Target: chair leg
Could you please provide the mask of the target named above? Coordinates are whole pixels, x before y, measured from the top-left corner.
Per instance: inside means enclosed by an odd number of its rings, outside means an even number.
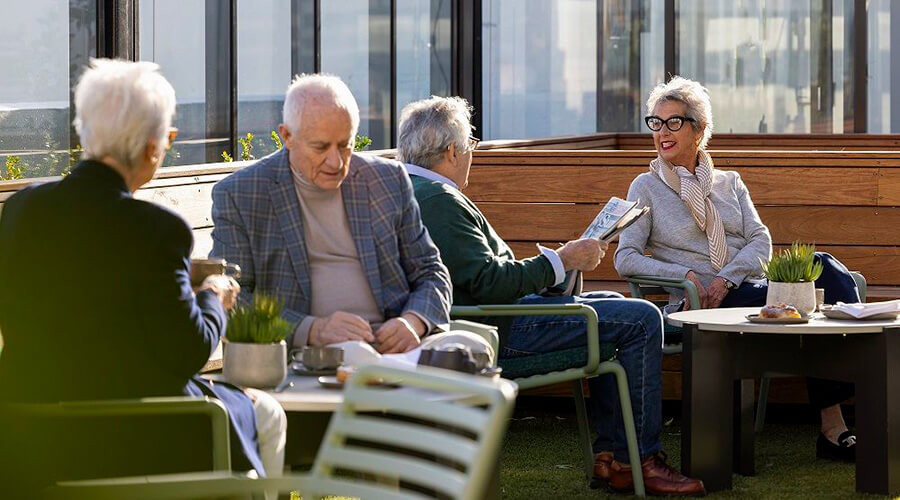
[[[582,383],[584,379],[577,379],[573,381],[573,390],[576,409],[576,415],[579,432],[579,441],[584,463],[584,470],[589,482],[593,476],[593,452],[590,428],[588,422],[584,392]]]
[[[759,396],[754,427],[754,432],[758,434],[762,431],[765,419],[769,387],[771,378],[767,374],[763,374],[761,378],[760,385]]]
[[[610,372],[614,374],[616,381],[626,438],[629,460],[632,470],[635,496],[646,497],[642,474],[641,459],[637,439],[632,407],[627,382],[626,374],[623,367],[616,361],[601,362],[601,372]]]

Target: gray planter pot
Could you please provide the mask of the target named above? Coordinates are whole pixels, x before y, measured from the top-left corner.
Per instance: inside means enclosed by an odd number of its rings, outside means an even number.
[[[278,386],[287,377],[286,352],[286,343],[282,341],[276,344],[261,344],[228,342],[224,342],[223,367],[225,379],[229,382],[237,385],[256,388],[272,388]]]
[[[816,310],[815,282],[810,282],[790,283],[769,281],[768,286],[766,304],[770,305],[782,302],[794,306],[801,314],[808,315]]]

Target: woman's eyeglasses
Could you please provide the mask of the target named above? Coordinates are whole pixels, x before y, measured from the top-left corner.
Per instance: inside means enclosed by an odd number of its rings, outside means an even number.
[[[650,130],[655,132],[661,130],[664,124],[671,132],[676,132],[681,129],[686,121],[696,122],[697,121],[689,117],[679,116],[673,116],[664,120],[657,116],[645,116],[645,122]]]

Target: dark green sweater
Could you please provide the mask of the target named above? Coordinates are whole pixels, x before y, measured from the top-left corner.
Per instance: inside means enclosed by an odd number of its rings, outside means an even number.
[[[549,260],[541,255],[518,261],[509,246],[500,238],[474,203],[461,192],[451,186],[411,174],[415,196],[420,207],[422,219],[432,239],[439,249],[442,260],[449,270],[453,286],[453,305],[510,304],[529,294],[536,293],[554,284],[556,276]],[[500,326],[501,339],[505,337],[511,318],[478,318],[477,320]]]

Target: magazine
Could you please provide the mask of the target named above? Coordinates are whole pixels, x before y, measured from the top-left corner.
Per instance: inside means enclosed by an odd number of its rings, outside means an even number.
[[[581,236],[581,238],[593,238],[609,243],[628,227],[649,211],[649,207],[638,208],[639,200],[631,201],[623,200],[617,197],[612,197],[603,207]],[[578,292],[582,282],[581,272],[576,271],[568,271],[563,282],[547,289],[542,295],[549,296],[571,296]]]
[[[617,197],[612,197],[604,206],[581,236],[581,238],[592,238],[610,242],[626,228],[632,224],[649,211],[649,207],[637,208],[639,200],[633,201],[623,200]]]

